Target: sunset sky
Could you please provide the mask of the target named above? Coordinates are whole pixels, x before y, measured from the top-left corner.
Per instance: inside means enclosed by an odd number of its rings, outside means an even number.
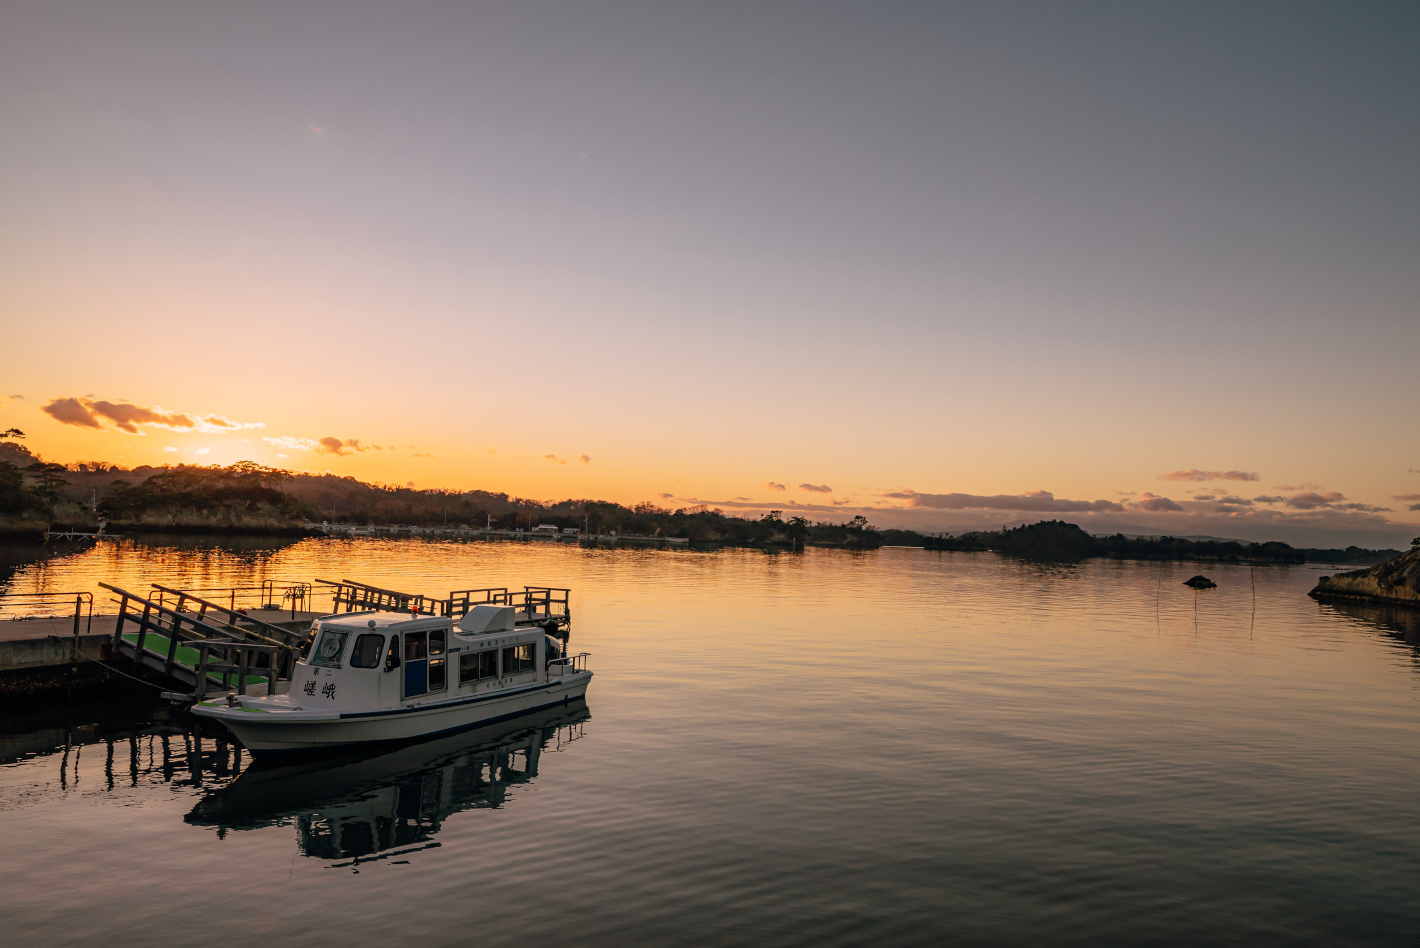
[[[1095,529],[1130,528],[1319,544],[1405,544],[1420,531],[1420,183],[1420,6],[1412,2],[1338,3],[249,3],[244,4],[16,2],[0,11],[0,429],[19,426],[45,460],[135,464],[256,462],[416,486],[755,510],[801,506],[816,520],[866,514],[877,524],[944,530],[1061,516]]]

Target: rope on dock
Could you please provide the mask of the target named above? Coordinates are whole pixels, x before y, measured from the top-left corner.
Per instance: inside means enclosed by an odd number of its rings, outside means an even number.
[[[77,647],[68,642],[71,650],[71,659],[76,662],[84,662],[96,664],[103,670],[108,673],[118,674],[150,687],[163,691],[164,687],[123,672],[106,664],[101,659],[84,658],[79,656]],[[63,642],[67,640],[63,637],[49,634],[48,638]]]

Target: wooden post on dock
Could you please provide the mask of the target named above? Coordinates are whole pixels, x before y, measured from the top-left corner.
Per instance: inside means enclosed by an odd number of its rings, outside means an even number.
[[[82,596],[76,596],[73,626],[73,641],[72,648],[71,663],[77,663],[79,652],[80,622],[81,622],[82,600]]]

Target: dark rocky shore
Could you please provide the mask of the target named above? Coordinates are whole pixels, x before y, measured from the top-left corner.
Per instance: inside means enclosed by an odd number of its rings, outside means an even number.
[[[1351,599],[1420,606],[1420,546],[1416,546],[1408,552],[1372,567],[1324,577],[1309,594],[1318,599]]]

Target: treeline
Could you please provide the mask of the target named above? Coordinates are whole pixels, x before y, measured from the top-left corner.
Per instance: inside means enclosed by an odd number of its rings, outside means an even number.
[[[13,522],[38,521],[52,516],[56,506],[61,500],[61,491],[66,483],[66,469],[61,465],[42,462],[17,440],[24,437],[23,432],[12,428],[0,432],[0,516]]]
[[[881,546],[881,534],[861,516],[843,523],[815,522],[774,511],[754,519],[733,516],[705,506],[672,510],[647,503],[630,506],[584,498],[545,502],[487,491],[426,490],[362,482],[348,476],[299,474],[246,461],[227,466],[180,465],[126,469],[102,462],[81,462],[69,466],[43,465],[28,474],[15,467],[28,505],[37,513],[67,527],[94,528],[101,518],[111,532],[152,530],[197,531],[218,530],[295,533],[312,523],[530,530],[540,524],[581,529],[589,533],[687,538],[691,541],[737,545],[799,547],[810,545],[865,549]]]
[[[1343,549],[1295,548],[1283,542],[1245,543],[1235,541],[1193,540],[1164,536],[1160,537],[1092,536],[1076,524],[1060,521],[1044,521],[1001,531],[969,532],[954,536],[926,537],[922,545],[929,550],[990,551],[1024,558],[1055,561],[1073,561],[1096,557],[1149,560],[1198,560],[1224,562],[1283,563],[1324,562],[1363,565],[1382,562],[1399,554],[1399,550],[1370,550],[1353,546]]]

